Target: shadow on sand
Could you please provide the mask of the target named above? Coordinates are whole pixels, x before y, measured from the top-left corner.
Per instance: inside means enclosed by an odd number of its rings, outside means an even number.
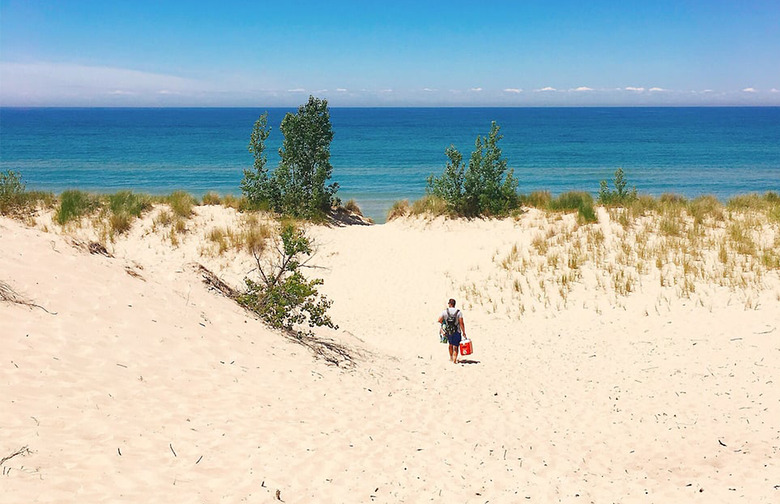
[[[458,363],[463,364],[478,364],[481,362],[477,360],[465,359],[460,359],[458,362]]]

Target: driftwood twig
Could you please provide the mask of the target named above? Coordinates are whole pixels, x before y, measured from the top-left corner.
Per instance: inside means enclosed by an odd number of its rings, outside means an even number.
[[[41,309],[49,314],[56,315],[58,312],[51,312],[44,307],[33,302],[18,293],[6,283],[0,280],[0,301],[27,306],[31,308],[35,307]]]
[[[27,455],[31,453],[31,452],[28,447],[29,446],[24,446],[15,452],[7,456],[0,459],[0,465],[2,465],[7,461],[17,456],[22,455]]]

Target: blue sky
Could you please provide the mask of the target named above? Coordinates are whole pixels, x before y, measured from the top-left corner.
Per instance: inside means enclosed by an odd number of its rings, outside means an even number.
[[[328,99],[331,106],[514,106],[665,105],[780,105],[780,0],[520,1],[463,2],[459,1],[250,1],[0,0],[0,106],[293,106],[304,102],[309,94]]]

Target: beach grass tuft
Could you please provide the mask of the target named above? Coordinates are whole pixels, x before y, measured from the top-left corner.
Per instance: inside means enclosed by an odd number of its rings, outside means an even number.
[[[409,215],[411,209],[410,200],[406,199],[404,200],[395,201],[392,206],[387,215],[386,221],[389,221]]]
[[[93,194],[78,190],[66,190],[60,196],[60,204],[55,214],[55,221],[59,224],[63,226],[72,221],[78,220],[98,209],[100,205],[99,197]]]
[[[203,205],[221,205],[221,199],[218,193],[213,191],[209,191],[203,195],[201,201]]]
[[[193,214],[193,208],[197,203],[194,197],[188,193],[183,191],[175,191],[169,195],[164,200],[170,205],[171,209],[175,215],[187,219]]]
[[[351,213],[356,215],[363,216],[363,214],[360,208],[357,203],[354,199],[349,199],[344,205],[345,210],[346,210]]]
[[[450,213],[445,200],[439,197],[431,195],[427,195],[412,203],[410,211],[412,215],[435,217],[449,215]]]

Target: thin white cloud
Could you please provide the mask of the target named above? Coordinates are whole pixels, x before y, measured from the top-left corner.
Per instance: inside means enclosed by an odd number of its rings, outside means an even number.
[[[779,91],[777,88],[773,88],[769,91],[772,93],[780,93],[780,89]]]
[[[637,87],[629,86],[624,88],[626,91],[639,92],[644,92],[646,88],[642,87]]]
[[[757,92],[755,88],[751,87],[747,87],[747,88],[742,89],[742,92],[749,93],[753,93]]]
[[[381,93],[385,94],[389,93],[393,93],[393,89],[391,88],[387,88],[379,91]]]
[[[503,92],[508,93],[518,94],[522,92],[523,90],[519,88],[505,88],[503,91]]]
[[[479,92],[483,91],[483,88],[479,87],[474,87],[476,88],[470,88],[470,91],[473,92]]]
[[[664,92],[669,90],[659,87],[652,87],[648,90],[651,92]]]
[[[705,89],[701,91],[701,93],[706,94],[707,94],[715,92],[711,89]]]
[[[328,92],[328,89],[319,89],[314,92],[317,94],[324,93]]]
[[[557,91],[557,89],[553,87],[549,86],[546,87],[534,90],[536,92],[552,92]]]
[[[305,89],[303,88],[295,88],[293,89],[288,89],[287,92],[292,93],[305,93]]]
[[[593,88],[592,88],[585,86],[581,86],[574,89],[572,89],[572,91],[577,92],[584,92],[593,91]]]
[[[422,89],[424,90],[422,91],[427,92],[435,92],[438,90],[433,88],[426,88],[428,87]]]
[[[11,105],[44,104],[98,105],[108,103],[114,103],[123,97],[134,97],[152,100],[167,94],[175,94],[195,96],[210,90],[211,86],[204,82],[174,76],[113,67],[91,66],[63,63],[20,63],[0,62],[0,80],[3,84],[0,94],[0,103]]]

